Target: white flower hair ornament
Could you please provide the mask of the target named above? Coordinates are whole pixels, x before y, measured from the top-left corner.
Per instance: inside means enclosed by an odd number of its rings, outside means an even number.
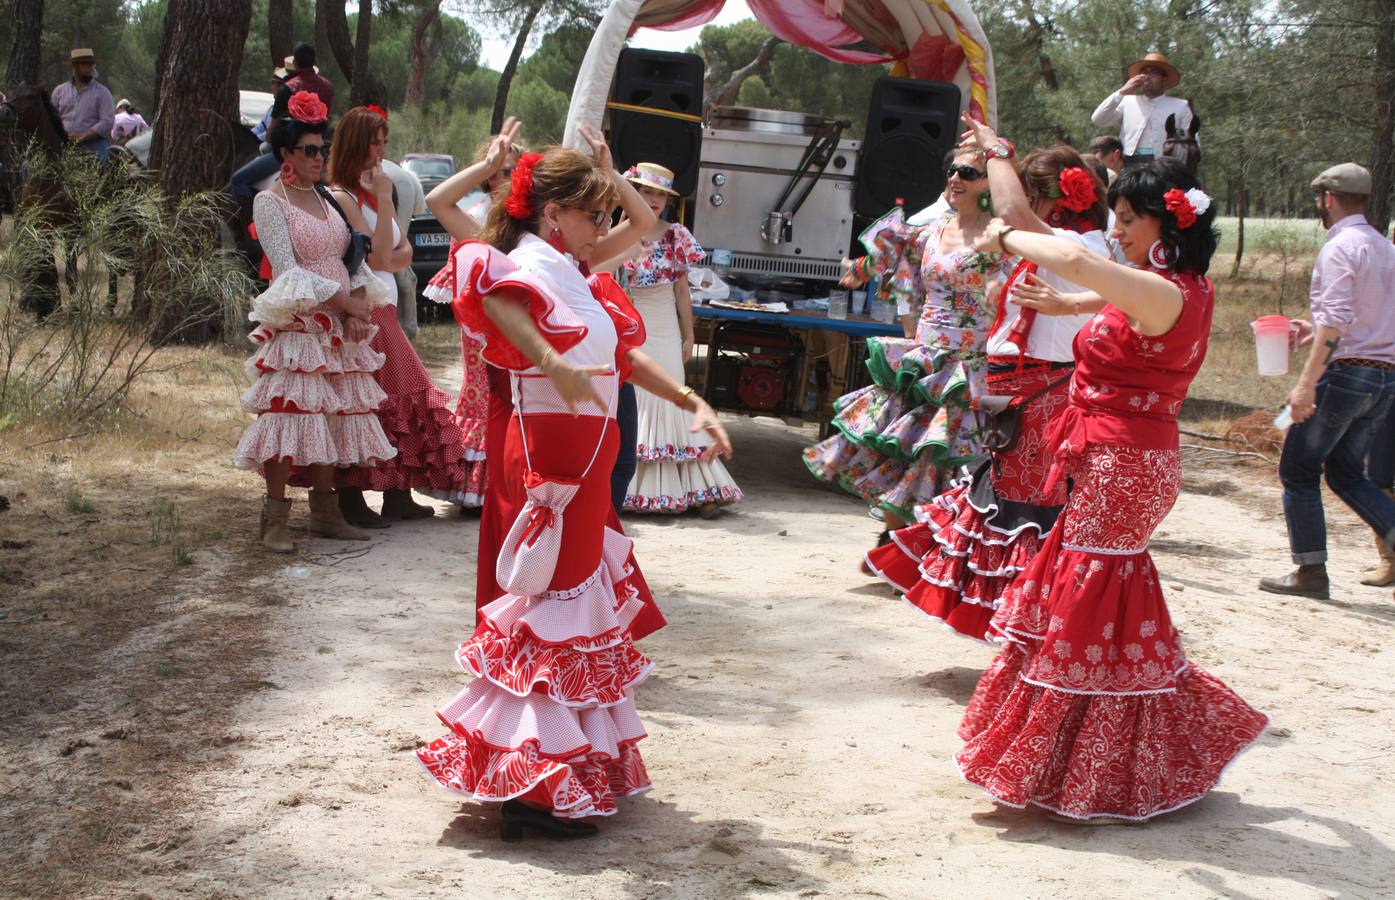
[[[1201,216],[1210,208],[1212,201],[1211,197],[1199,188],[1192,188],[1184,192],[1185,196],[1195,210],[1196,215]]]

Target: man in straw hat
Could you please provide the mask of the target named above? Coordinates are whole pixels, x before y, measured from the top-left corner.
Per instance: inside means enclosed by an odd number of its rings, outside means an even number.
[[[1170,97],[1165,93],[1180,83],[1181,75],[1162,53],[1150,53],[1128,67],[1128,79],[1122,87],[1105,98],[1092,115],[1092,121],[1099,127],[1121,126],[1119,136],[1123,146],[1125,168],[1146,163],[1161,155],[1166,137],[1166,121],[1169,115],[1175,116],[1175,127],[1184,132],[1190,127],[1193,118],[1190,103],[1185,99]]]
[[[69,139],[95,155],[105,164],[110,143],[109,138],[114,122],[115,110],[111,92],[97,80],[95,53],[89,48],[71,49],[69,61],[73,77],[52,89],[51,99],[62,121]]]
[[[1388,417],[1395,402],[1395,302],[1389,289],[1395,282],[1395,247],[1367,222],[1364,213],[1373,184],[1368,170],[1354,163],[1343,163],[1323,171],[1310,184],[1327,236],[1314,266],[1310,294],[1311,322],[1293,320],[1300,344],[1311,343],[1312,351],[1288,399],[1293,423],[1286,434],[1279,465],[1284,511],[1295,570],[1285,576],[1260,579],[1262,591],[1320,599],[1328,599],[1327,542],[1321,486],[1324,475],[1331,490],[1374,530],[1377,547],[1389,568],[1395,536],[1395,501],[1367,476],[1367,459],[1373,436]]]

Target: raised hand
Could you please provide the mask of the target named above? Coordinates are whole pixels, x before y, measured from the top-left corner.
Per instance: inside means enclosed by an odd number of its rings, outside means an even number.
[[[615,169],[612,153],[605,140],[603,135],[588,125],[580,125],[578,131],[588,143],[595,157],[597,166],[607,171]]]
[[[967,112],[960,116],[966,130],[961,135],[960,147],[974,147],[983,153],[1002,142],[991,126],[973,119]]]
[[[390,197],[393,187],[391,179],[385,171],[382,165],[378,162],[369,171],[369,177],[371,192],[377,197]]]
[[[1120,90],[1120,94],[1129,95],[1141,93],[1146,85],[1148,75],[1141,73],[1128,79]]]
[[[485,159],[487,170],[491,175],[500,171],[504,166],[511,153],[521,127],[521,122],[515,117],[511,116],[506,118],[500,132],[491,142],[487,151]]]

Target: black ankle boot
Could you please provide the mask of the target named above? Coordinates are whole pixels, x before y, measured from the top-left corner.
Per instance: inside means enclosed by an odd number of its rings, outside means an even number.
[[[340,486],[337,492],[339,508],[345,520],[350,524],[359,528],[370,529],[382,529],[390,527],[390,523],[367,506],[361,489]]]
[[[599,832],[597,826],[588,822],[555,818],[549,811],[528,805],[517,800],[508,800],[501,805],[500,816],[500,838],[507,843],[521,841],[525,827],[531,828],[551,840],[571,840],[593,836]]]

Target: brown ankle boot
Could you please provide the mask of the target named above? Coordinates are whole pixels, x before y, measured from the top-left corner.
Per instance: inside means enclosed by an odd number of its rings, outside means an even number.
[[[332,492],[327,493],[311,490],[309,496],[310,514],[309,533],[339,540],[369,541],[369,534],[348,524],[340,511],[336,494]]]
[[[260,518],[259,539],[265,548],[276,553],[293,553],[295,549],[288,532],[288,518],[292,501],[285,499],[277,500],[267,497]]]
[[[1361,580],[1361,584],[1365,585],[1386,587],[1395,584],[1395,551],[1384,542],[1379,535],[1375,535],[1375,542],[1376,548],[1382,562],[1375,568],[1371,574]]]

